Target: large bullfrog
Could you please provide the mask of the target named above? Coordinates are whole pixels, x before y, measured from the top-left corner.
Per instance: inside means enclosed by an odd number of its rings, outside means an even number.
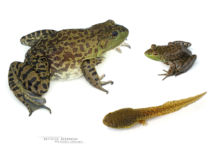
[[[197,56],[192,54],[190,50],[188,49],[191,45],[191,43],[183,41],[175,41],[173,42],[169,42],[168,45],[161,46],[157,46],[154,44],[151,45],[151,48],[146,51],[145,50],[145,55],[151,59],[158,61],[161,61],[166,64],[171,66],[170,67],[168,71],[163,70],[167,73],[163,74],[159,74],[165,76],[163,79],[163,80],[170,76],[174,75],[176,76],[183,73],[187,71],[191,68],[197,57]]]
[[[122,45],[127,46],[124,42],[128,35],[128,29],[121,25],[116,24],[113,20],[108,20],[108,21],[94,25],[86,29],[70,29],[58,31],[52,30],[42,30],[31,33],[21,38],[21,43],[31,47],[26,54],[24,62],[15,62],[11,63],[8,76],[10,88],[18,99],[29,109],[29,116],[34,111],[40,108],[45,108],[51,112],[50,108],[45,106],[46,100],[41,96],[48,91],[50,80],[63,79],[70,79],[78,77],[82,75],[88,80],[91,85],[107,93],[109,92],[101,86],[114,83],[111,81],[103,82],[102,80],[104,76],[100,76],[97,74],[95,66],[102,62],[102,55],[106,52]]]

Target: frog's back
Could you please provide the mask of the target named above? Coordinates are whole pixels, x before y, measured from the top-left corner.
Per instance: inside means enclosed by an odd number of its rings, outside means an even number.
[[[80,77],[82,74],[80,67],[81,63],[86,59],[93,56],[93,48],[95,53],[96,49],[98,52],[97,45],[97,41],[96,41],[94,36],[90,31],[89,29],[69,29],[67,30],[63,30],[53,34],[49,36],[45,39],[43,39],[32,48],[42,49],[40,50],[46,50],[46,55],[48,60],[50,64],[50,70],[52,77],[52,79],[71,79]]]
[[[189,54],[187,51],[188,49],[183,46],[179,44],[168,44],[170,45],[162,46],[157,46],[158,53],[160,54],[165,61],[172,61],[177,59],[182,58],[187,56],[188,58]]]

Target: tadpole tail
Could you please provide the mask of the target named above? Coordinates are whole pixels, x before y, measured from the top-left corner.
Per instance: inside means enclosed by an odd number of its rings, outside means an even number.
[[[183,99],[171,101],[169,101],[159,106],[144,108],[136,109],[143,114],[141,115],[144,115],[145,119],[149,119],[155,117],[167,114],[177,111],[182,108],[198,100],[208,92],[203,92],[205,93],[202,93],[198,95],[191,97]]]

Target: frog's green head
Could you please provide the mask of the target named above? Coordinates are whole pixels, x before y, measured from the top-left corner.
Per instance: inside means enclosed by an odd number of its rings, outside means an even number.
[[[115,48],[121,44],[121,43],[125,41],[128,36],[129,32],[128,29],[121,25],[115,24],[116,23],[112,20],[109,20],[105,22],[97,25],[95,26],[97,31],[98,47],[98,56],[99,56],[105,52]]]
[[[161,59],[161,57],[155,44],[153,44],[150,49],[149,48],[146,52],[145,50],[145,56],[146,56],[151,59],[158,61],[162,60]]]

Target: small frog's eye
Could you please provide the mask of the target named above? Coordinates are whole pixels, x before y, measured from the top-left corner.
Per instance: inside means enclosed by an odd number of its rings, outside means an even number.
[[[152,44],[151,47],[151,49],[156,49],[156,45],[154,44]]]
[[[115,31],[113,33],[112,31],[112,36],[115,37],[119,34],[117,33],[119,32]]]

